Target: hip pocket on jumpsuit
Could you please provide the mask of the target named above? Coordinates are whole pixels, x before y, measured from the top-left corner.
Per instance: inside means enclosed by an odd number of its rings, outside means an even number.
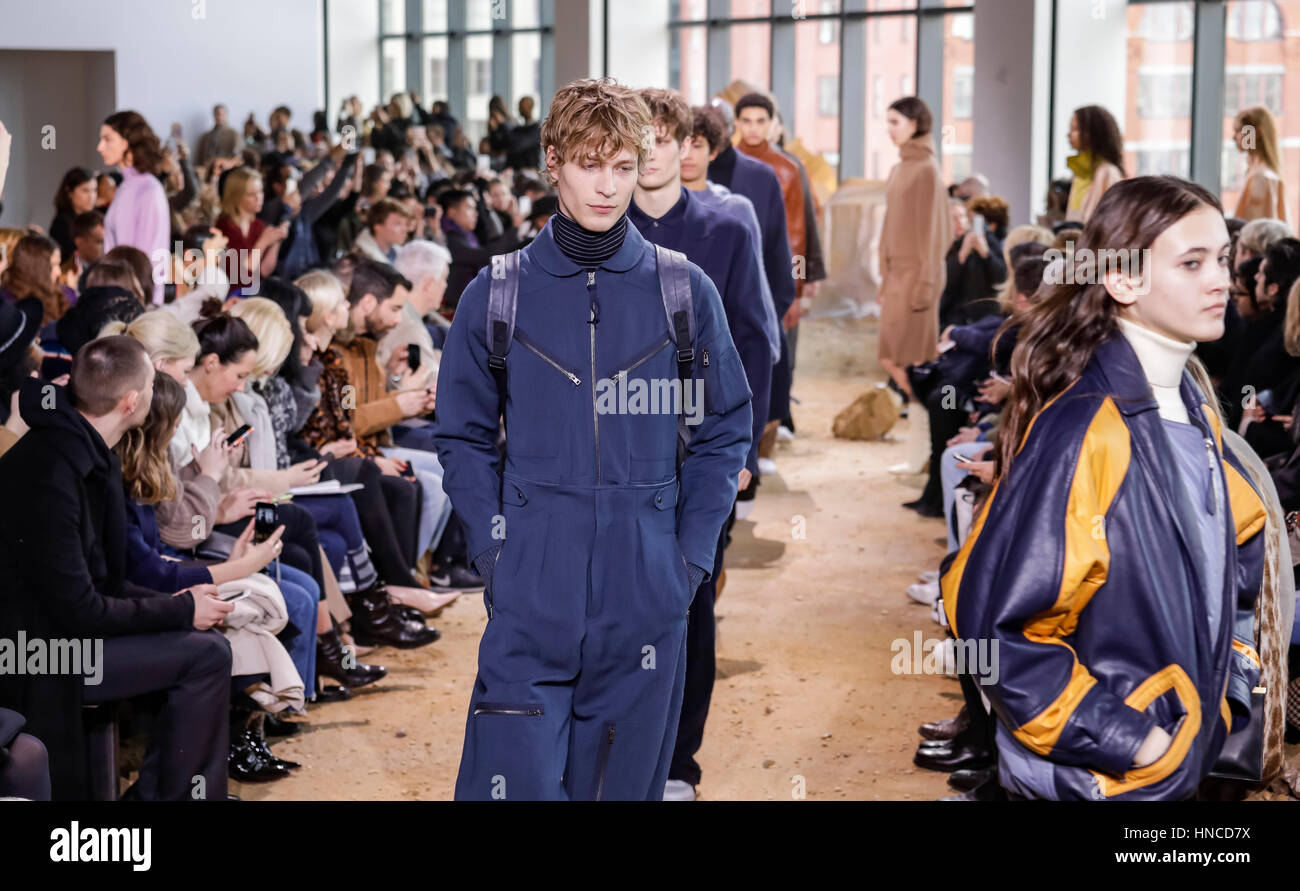
[[[1132,791],[1168,779],[1182,764],[1201,727],[1201,703],[1197,689],[1181,666],[1172,663],[1147,678],[1125,698],[1125,704],[1152,717],[1162,729],[1171,734],[1172,741],[1166,752],[1153,763],[1128,770],[1118,779],[1093,771],[1101,797],[1110,797]]]
[[[653,507],[660,513],[656,515],[661,522],[655,526],[670,542],[669,552],[674,556],[669,562],[674,568],[674,575],[677,585],[676,591],[678,596],[677,603],[681,605],[682,613],[689,607],[692,593],[689,589],[689,573],[686,559],[676,534],[676,512],[679,484],[675,481],[655,490],[652,500]]]
[[[519,520],[520,510],[528,501],[527,496],[519,485],[505,480],[502,489],[502,503],[501,528],[503,535],[495,560],[490,583],[485,584],[484,593],[485,605],[490,620],[494,614],[497,594],[503,581],[508,578],[508,563],[506,559],[508,548],[511,523]]]

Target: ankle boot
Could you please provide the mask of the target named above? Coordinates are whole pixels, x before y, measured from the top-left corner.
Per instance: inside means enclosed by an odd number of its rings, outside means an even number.
[[[285,769],[300,768],[300,763],[278,757],[269,749],[264,732],[264,720],[267,715],[265,711],[259,711],[254,714],[245,731],[251,746],[265,761],[274,766]]]
[[[317,646],[317,670],[319,674],[328,677],[349,688],[353,688],[365,686],[385,677],[387,672],[386,667],[369,665],[361,662],[353,656],[348,660],[349,654],[342,643],[336,627],[332,627],[328,632],[318,635]],[[345,660],[351,663],[352,667],[345,667]]]
[[[436,630],[428,628],[424,624],[405,620],[390,601],[385,586],[381,583],[346,597],[352,612],[352,635],[358,644],[370,646],[388,645],[401,649],[415,648],[434,642],[440,635]]]
[[[287,767],[273,764],[264,759],[252,740],[249,725],[256,713],[248,709],[240,707],[232,707],[230,717],[230,746],[228,756],[228,771],[230,779],[242,782],[263,782],[281,779],[290,774]]]

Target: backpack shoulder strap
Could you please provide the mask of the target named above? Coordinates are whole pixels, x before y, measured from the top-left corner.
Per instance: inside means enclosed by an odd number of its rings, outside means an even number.
[[[509,350],[514,334],[519,279],[520,251],[516,250],[506,254],[493,256],[491,262],[490,290],[486,318],[486,341],[489,351],[488,363],[495,374],[504,371],[506,354]]]
[[[677,349],[679,376],[684,379],[690,376],[694,358],[695,320],[687,257],[681,253],[656,245],[655,249],[660,287],[670,334]]]

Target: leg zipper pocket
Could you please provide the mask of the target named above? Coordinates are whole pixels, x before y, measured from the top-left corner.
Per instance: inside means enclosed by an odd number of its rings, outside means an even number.
[[[604,790],[610,752],[614,742],[616,729],[614,724],[606,724],[601,738],[597,766],[597,778],[595,794],[595,801],[603,800]]]
[[[544,708],[540,706],[511,704],[487,703],[481,703],[474,708],[473,714],[476,716],[485,714],[494,715],[537,717],[543,716]]]

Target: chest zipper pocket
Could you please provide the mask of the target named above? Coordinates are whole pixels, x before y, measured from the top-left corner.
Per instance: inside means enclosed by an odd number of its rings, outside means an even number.
[[[620,382],[624,380],[629,373],[656,356],[671,342],[670,338],[664,337],[660,342],[633,361],[628,365],[617,371],[613,378],[614,382]]]
[[[516,328],[515,333],[515,339],[522,345],[568,379],[572,385],[576,387],[581,385],[581,380],[577,375],[565,368],[535,345],[523,332]]]

